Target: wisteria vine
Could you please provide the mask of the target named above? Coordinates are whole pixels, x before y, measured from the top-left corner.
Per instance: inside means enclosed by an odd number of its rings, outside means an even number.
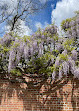
[[[75,78],[79,79],[79,49],[78,51],[79,43],[79,16],[78,16],[73,20],[66,20],[63,22],[62,23],[62,29],[64,29],[67,35],[67,37],[59,37],[58,33],[57,32],[57,28],[54,24],[50,25],[43,30],[39,30],[34,34],[32,36],[28,36],[20,37],[11,33],[7,33],[4,37],[0,39],[0,72],[2,75],[4,74],[8,76],[8,75],[12,77],[13,75],[18,76],[23,76],[23,74],[31,74],[32,76],[35,74],[37,74],[39,76],[44,76],[48,77],[50,76],[53,80],[57,79],[61,79],[64,75],[67,76],[71,75]]]

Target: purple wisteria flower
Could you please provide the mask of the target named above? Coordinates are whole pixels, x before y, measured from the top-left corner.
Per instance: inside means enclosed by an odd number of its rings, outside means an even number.
[[[58,50],[59,52],[63,49],[63,45],[59,42],[60,43],[56,43],[55,48],[55,50]]]
[[[71,51],[72,55],[71,56],[73,60],[77,60],[77,51],[75,50],[73,50]]]
[[[66,49],[61,53],[65,55],[67,54],[67,50]]]
[[[73,19],[70,23],[70,26],[74,26],[76,23]]]
[[[66,28],[69,28],[69,22],[66,22]]]
[[[9,72],[10,72],[12,68],[13,70],[16,66],[15,57],[16,59],[16,50],[13,50],[13,48],[10,52],[9,60],[8,71]]]
[[[59,67],[59,79],[61,79],[63,75],[63,71],[61,67]]]
[[[76,24],[79,24],[79,15],[76,19]]]
[[[75,67],[76,65],[74,60],[70,57],[68,57],[69,67],[70,70],[73,75],[74,73]]]
[[[53,71],[52,76],[52,80],[55,80],[56,73],[57,72]]]
[[[75,67],[77,68],[74,70],[74,77],[79,79],[79,67]]]
[[[69,65],[68,61],[64,61],[62,64],[64,75],[67,75],[69,72]]]
[[[59,55],[56,59],[55,63],[55,67],[58,67],[60,64],[60,58]]]

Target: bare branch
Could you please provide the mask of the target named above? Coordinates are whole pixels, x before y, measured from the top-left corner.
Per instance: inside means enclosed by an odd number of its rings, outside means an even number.
[[[26,21],[26,18],[30,17],[28,16],[30,15],[37,12],[42,9],[46,6],[46,2],[45,4],[41,4],[39,0],[24,0],[26,1],[21,0],[17,0],[16,6],[11,7],[9,4],[6,3],[8,2],[4,3],[3,4],[0,8],[1,10],[0,14],[1,12],[0,17],[1,17],[0,24],[4,22],[6,22],[8,26],[9,24],[11,28],[10,31],[14,31],[15,26],[16,22],[20,19]],[[11,12],[10,10],[11,8]]]

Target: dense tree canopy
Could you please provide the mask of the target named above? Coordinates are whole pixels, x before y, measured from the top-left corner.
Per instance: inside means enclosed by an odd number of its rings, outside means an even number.
[[[3,74],[5,78],[12,79],[14,75],[16,80],[19,77],[21,77],[21,81],[19,82],[23,82],[24,80],[23,78],[24,74],[31,75],[28,77],[42,77],[46,78],[51,77],[53,80],[62,79],[64,76],[67,77],[71,75],[75,78],[77,78],[79,79],[79,41],[79,17],[78,15],[73,19],[68,19],[62,22],[62,29],[67,33],[67,37],[59,37],[58,33],[57,32],[57,28],[54,24],[50,25],[43,30],[41,30],[39,29],[36,33],[31,36],[28,36],[20,37],[11,33],[6,34],[3,38],[0,39],[0,73],[2,76]],[[70,35],[71,32],[71,37]],[[70,30],[70,34],[69,32]],[[34,76],[35,75],[37,76]]]

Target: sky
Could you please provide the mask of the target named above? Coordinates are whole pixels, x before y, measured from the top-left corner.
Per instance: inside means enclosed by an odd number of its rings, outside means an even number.
[[[79,10],[79,0],[47,0],[47,5],[45,8],[38,13],[37,13],[31,17],[31,25],[30,29],[27,25],[26,27],[26,23],[22,21],[21,22],[21,26],[24,30],[24,35],[28,35],[33,34],[40,26],[40,28],[44,28],[48,25],[53,23],[54,21],[55,23],[59,28],[62,21],[63,20],[67,18],[70,18],[76,15],[75,14],[74,12],[78,10]],[[43,5],[46,1],[46,0],[40,0],[40,1]],[[0,28],[4,28],[5,26],[4,24],[0,26]],[[0,34],[0,36],[3,36],[3,34]],[[11,1],[9,0],[3,0],[6,1]],[[7,29],[10,27],[6,27]]]

